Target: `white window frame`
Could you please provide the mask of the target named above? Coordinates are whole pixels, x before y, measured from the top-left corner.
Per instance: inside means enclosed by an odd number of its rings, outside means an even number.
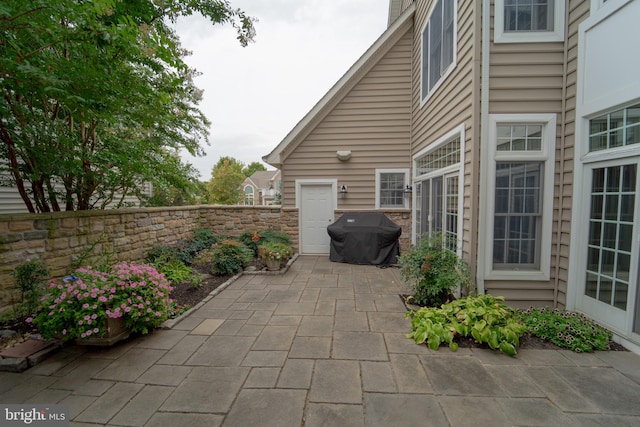
[[[404,174],[404,178],[403,191],[410,182],[410,172],[408,168],[398,168],[394,169],[375,169],[375,209],[389,210],[396,209],[409,209],[409,197],[406,197],[403,192],[403,206],[391,207],[380,207],[380,194],[381,174],[386,173],[400,173]]]
[[[450,176],[454,173],[458,173],[458,212],[457,235],[457,255],[462,256],[464,212],[464,172],[466,143],[465,140],[465,124],[461,124],[441,137],[432,144],[413,155],[412,160],[413,170],[417,171],[417,163],[420,158],[456,138],[460,138],[460,162],[456,164],[425,174],[413,177],[413,186],[415,189],[416,183],[433,177],[440,176],[445,177]],[[415,219],[417,206],[416,199],[416,190],[412,192],[413,203],[412,212],[412,243],[416,244],[418,239]]]
[[[243,191],[244,197],[243,196],[243,201],[245,205],[250,205],[246,202],[248,202],[248,198],[250,195],[251,199],[250,202],[251,202],[250,206],[255,206],[255,191],[254,187],[248,184],[244,187]],[[252,191],[250,193],[246,190],[249,189]]]
[[[565,31],[565,0],[554,0],[554,17],[553,30],[545,31],[504,32],[504,0],[495,0],[494,19],[494,43],[523,43],[546,42],[551,42],[564,41]]]
[[[428,61],[428,58],[424,58],[424,34],[434,11],[437,1],[434,2],[421,30],[420,43],[421,43],[420,50],[421,65],[420,66],[420,85],[421,107],[426,103],[428,99],[432,96],[451,73],[455,69],[457,61],[457,34],[458,30],[457,25],[457,10],[458,0],[441,0],[444,2],[453,2],[453,25],[452,62],[450,64],[430,91],[428,91],[424,97],[422,95],[425,82],[425,61]],[[426,72],[428,75],[428,68]]]
[[[550,269],[553,215],[554,185],[554,169],[556,138],[556,114],[494,114],[489,116],[489,143],[487,149],[487,157],[482,169],[486,171],[486,185],[481,187],[480,194],[480,199],[486,202],[485,208],[480,210],[486,215],[480,221],[486,231],[484,256],[485,280],[517,280],[546,281],[550,280]],[[540,247],[540,259],[539,268],[535,270],[497,270],[493,268],[493,255],[496,162],[526,162],[535,161],[544,162],[542,195]],[[541,151],[497,151],[497,124],[543,124],[542,137]]]

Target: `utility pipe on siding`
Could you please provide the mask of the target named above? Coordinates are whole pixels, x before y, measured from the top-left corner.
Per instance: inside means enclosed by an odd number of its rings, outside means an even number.
[[[481,122],[480,143],[480,185],[478,189],[487,188],[486,175],[486,171],[482,169],[488,164],[487,152],[486,148],[490,142],[488,124],[489,120],[489,82],[490,60],[490,36],[491,0],[483,0],[482,7],[482,38],[481,69],[481,103],[480,118]],[[487,254],[485,250],[487,237],[486,228],[480,225],[480,219],[489,220],[486,214],[481,213],[487,209],[480,209],[478,221],[478,243],[485,246],[481,248],[477,248],[477,253]],[[477,263],[477,275],[478,294],[485,294],[484,277],[486,260],[483,256],[482,262]],[[485,207],[479,204],[479,208]]]
[[[564,45],[562,90],[561,111],[561,133],[560,137],[561,141],[560,154],[560,187],[560,192],[558,201],[559,205],[558,216],[558,222],[556,234],[556,251],[554,289],[554,308],[558,307],[559,281],[561,242],[562,230],[563,201],[564,197],[563,193],[565,170],[565,161],[564,157],[565,153],[566,133],[566,106],[568,71],[569,18],[570,10],[570,0],[565,0],[565,36]],[[574,146],[578,143],[575,139],[575,130],[574,133]]]

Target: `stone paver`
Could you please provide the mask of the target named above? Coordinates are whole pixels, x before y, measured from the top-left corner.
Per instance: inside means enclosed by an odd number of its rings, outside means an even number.
[[[359,365],[357,361],[327,360],[317,360],[309,394],[309,400],[313,402],[336,403],[361,403],[362,399],[362,392]]]
[[[407,292],[399,279],[398,270],[328,262],[327,257],[300,256],[285,275],[244,275],[170,328],[124,341],[108,349],[67,346],[40,364],[20,374],[0,372],[0,403],[60,403],[69,405],[70,426],[112,426],[129,425],[150,427],[179,426],[363,426],[511,426],[515,425],[588,426],[640,426],[640,356],[630,352],[602,352],[581,355],[564,350],[520,350],[515,359],[491,350],[461,348],[455,353],[444,347],[435,352],[406,338],[410,325],[398,294]]]

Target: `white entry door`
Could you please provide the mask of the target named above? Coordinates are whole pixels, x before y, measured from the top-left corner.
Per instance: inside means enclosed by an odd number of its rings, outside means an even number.
[[[315,184],[301,184],[300,189],[300,243],[301,253],[306,254],[329,254],[330,239],[326,228],[334,221],[334,197],[332,184]]]

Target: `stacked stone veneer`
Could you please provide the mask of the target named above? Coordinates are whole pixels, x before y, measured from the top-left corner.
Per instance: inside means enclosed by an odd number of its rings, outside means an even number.
[[[117,210],[0,215],[0,313],[7,309],[15,291],[13,273],[16,266],[25,260],[37,258],[43,261],[54,278],[70,274],[72,264],[93,248],[89,253],[88,264],[94,255],[113,253],[116,261],[142,261],[148,252],[155,244],[172,245],[183,239],[193,237],[194,230],[206,228],[217,234],[236,236],[247,230],[258,231],[269,229],[281,230],[292,236],[294,251],[298,246],[298,209],[274,207],[250,206],[225,206],[201,205],[196,206],[157,208],[141,208]]]
[[[155,244],[172,245],[182,239],[191,238],[196,229],[209,229],[218,234],[238,236],[245,231],[260,231],[268,229],[281,230],[292,236],[294,251],[298,251],[299,239],[298,209],[263,206],[234,206],[201,205],[181,207],[144,208],[98,211],[62,212],[39,214],[18,214],[0,215],[0,314],[8,308],[15,292],[13,273],[16,266],[27,259],[40,258],[50,271],[52,279],[71,273],[71,265],[87,255],[85,266],[97,255],[111,253],[116,261],[141,261]],[[387,216],[402,227],[401,251],[407,250],[410,245],[411,226],[410,211],[385,211]],[[340,210],[335,212],[336,219],[346,211]]]

